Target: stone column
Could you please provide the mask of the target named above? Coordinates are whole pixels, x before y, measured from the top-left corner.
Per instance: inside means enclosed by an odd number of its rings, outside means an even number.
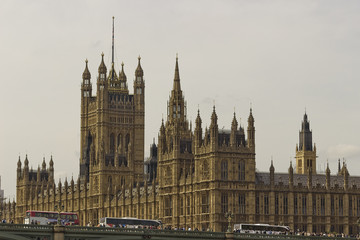
[[[53,230],[54,234],[54,240],[64,240],[65,238],[65,228],[64,226],[56,225],[55,225]]]

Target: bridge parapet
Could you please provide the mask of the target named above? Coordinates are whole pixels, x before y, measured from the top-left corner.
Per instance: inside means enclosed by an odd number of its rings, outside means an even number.
[[[246,239],[251,240],[278,240],[278,239],[285,240],[357,240],[357,238],[345,237],[336,237],[316,236],[312,236],[292,235],[285,235],[265,234],[257,234],[235,233],[234,236],[234,240]]]
[[[192,239],[197,240],[238,240],[242,239],[251,240],[320,240],[356,240],[356,238],[328,237],[303,236],[291,235],[279,235],[257,234],[232,233],[214,232],[191,231],[171,230],[157,230],[147,229],[125,228],[84,227],[80,226],[52,226],[36,225],[14,224],[0,224],[0,239],[11,240],[67,240],[90,239],[97,239],[108,240],[116,238],[117,239],[141,239],[164,240],[171,239],[184,240],[188,240]]]

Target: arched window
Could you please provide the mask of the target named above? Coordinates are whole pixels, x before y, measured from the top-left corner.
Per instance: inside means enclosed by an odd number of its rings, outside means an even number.
[[[118,134],[117,139],[117,146],[118,154],[120,154],[122,149],[122,135],[120,134]]]
[[[110,135],[110,153],[114,153],[115,151],[115,137],[113,133]]]
[[[130,142],[130,134],[127,134],[125,140],[125,147],[126,153],[129,149],[127,148],[130,146],[128,146]]]
[[[227,180],[228,178],[228,162],[225,160],[224,159],[221,163],[221,180]]]
[[[166,184],[171,184],[172,182],[172,171],[170,167],[171,166],[167,166],[165,176],[165,180]]]
[[[209,165],[207,161],[208,160],[204,160],[202,168],[202,179],[204,180],[208,179],[210,174],[209,173]]]
[[[112,176],[109,176],[108,179],[108,185],[111,191],[112,187]]]
[[[238,180],[240,181],[244,181],[245,179],[245,162],[246,161],[242,160],[238,163]]]

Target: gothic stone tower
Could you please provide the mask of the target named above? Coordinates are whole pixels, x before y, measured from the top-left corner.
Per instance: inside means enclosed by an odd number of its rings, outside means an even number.
[[[167,122],[164,126],[164,121],[162,122],[158,139],[158,170],[160,194],[160,218],[168,224],[179,225],[180,217],[180,210],[178,206],[184,207],[183,203],[180,203],[180,194],[186,191],[186,185],[180,180],[186,175],[191,174],[193,167],[192,142],[192,135],[188,120],[186,118],[186,103],[183,96],[180,84],[180,80],[178,62],[178,58],[176,58],[175,74],[174,76],[173,87],[168,104]],[[189,206],[194,203],[186,202]]]
[[[120,186],[126,184],[134,184],[135,180],[143,179],[144,137],[145,102],[144,101],[145,87],[142,70],[139,56],[137,68],[135,72],[134,89],[134,95],[129,94],[126,76],[124,72],[124,63],[118,77],[115,71],[113,62],[110,70],[108,74],[104,61],[104,54],[98,69],[97,85],[97,96],[92,96],[92,90],[91,75],[88,69],[88,61],[83,74],[83,80],[81,88],[81,141],[80,146],[81,150],[80,163],[80,179],[82,183],[90,182],[90,195],[94,196],[93,202],[101,205],[103,200],[102,195],[114,192],[113,186]]]
[[[217,123],[217,115],[214,108],[211,118],[211,124],[209,130],[206,129],[203,136],[200,114],[198,113],[195,130],[193,133],[187,121],[185,103],[180,86],[178,59],[176,59],[175,74],[173,88],[168,105],[167,123],[162,122],[160,129],[158,147],[159,205],[160,203],[159,217],[165,225],[176,227],[211,229],[215,231],[222,231],[228,224],[224,216],[226,212],[233,211],[233,206],[238,207],[240,200],[243,208],[243,212],[236,212],[235,219],[253,222],[255,210],[254,200],[255,178],[255,134],[254,119],[251,112],[248,121],[248,139],[245,138],[245,132],[243,128],[238,126],[235,115],[232,124],[231,130],[219,130]]]
[[[297,174],[307,174],[309,171],[313,173],[311,174],[316,174],[316,145],[312,146],[312,132],[310,129],[306,112],[303,119],[301,131],[299,133],[299,145],[296,145],[296,158]]]

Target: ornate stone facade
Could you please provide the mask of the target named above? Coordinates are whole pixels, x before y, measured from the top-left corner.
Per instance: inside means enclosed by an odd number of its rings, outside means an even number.
[[[162,121],[158,137],[158,146],[154,143],[151,148],[151,156],[146,162],[146,174],[144,174],[144,79],[139,57],[139,63],[135,72],[134,95],[129,95],[123,65],[118,77],[115,72],[113,63],[108,75],[103,59],[99,67],[97,82],[97,96],[92,96],[91,76],[86,63],[81,90],[81,143],[80,174],[78,180],[55,184],[54,177],[54,165],[52,157],[48,169],[45,162],[35,171],[29,169],[29,162],[26,156],[23,168],[19,158],[17,171],[16,222],[22,223],[27,209],[53,211],[56,204],[62,204],[65,211],[78,212],[82,226],[88,222],[97,223],[101,217],[109,216],[160,219],[165,225],[222,231],[227,227],[226,213],[231,211],[234,215],[233,222],[263,223],[289,225],[291,229],[312,232],[335,232],[354,233],[358,231],[357,220],[360,215],[360,177],[350,177],[345,163],[336,176],[331,174],[328,166],[324,175],[316,172],[316,148],[312,146],[312,138],[306,113],[303,122],[299,145],[296,150],[297,173],[295,174],[291,162],[288,173],[276,173],[272,160],[269,172],[257,172],[255,158],[255,129],[253,113],[250,108],[246,133],[244,128],[238,125],[235,113],[229,130],[219,130],[217,123],[218,117],[214,108],[212,113],[210,126],[203,131],[202,120],[198,111],[194,131],[186,116],[186,104],[181,89],[178,59],[176,59],[174,82],[169,101],[167,119]]]

